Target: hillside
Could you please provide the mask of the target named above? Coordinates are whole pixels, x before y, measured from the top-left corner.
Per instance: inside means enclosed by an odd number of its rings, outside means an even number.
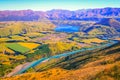
[[[7,10],[5,11],[0,11],[0,21],[37,21],[41,20],[45,19],[44,20],[48,19],[53,20],[81,20],[90,21],[88,20],[94,21],[98,21],[104,18],[113,18],[113,17],[119,20],[120,20],[119,18],[120,16],[120,8],[111,8],[107,7],[109,8],[104,8],[88,9],[84,9],[73,11],[67,10],[55,9],[44,12],[42,11],[36,11],[28,10],[12,11]]]
[[[96,24],[106,25],[104,26],[109,26],[116,29],[119,33],[120,31],[120,22],[116,20],[111,18],[106,18],[108,19],[103,19],[99,22]]]
[[[116,36],[114,35],[119,35],[120,31],[120,22],[118,20],[111,18],[105,18],[107,19],[103,19],[98,22],[94,23],[93,25],[86,28],[85,28],[84,32],[89,33],[87,34],[98,35],[104,35],[113,37],[113,35]]]
[[[0,37],[10,36],[13,35],[17,35],[29,33],[43,32],[46,31],[52,31],[55,27],[55,25],[50,22],[41,22],[43,21],[35,22],[31,22],[27,21],[29,22],[1,22],[1,23],[0,27],[1,25],[0,32]]]
[[[91,51],[87,51],[81,54],[85,54],[84,56],[80,56],[81,53],[80,53],[73,55],[70,56],[64,59],[63,58],[63,62],[60,62],[55,66],[50,67],[44,71],[40,72],[39,71],[41,70],[38,70],[35,74],[34,70],[32,73],[27,73],[11,77],[12,78],[6,78],[2,80],[19,80],[17,79],[24,80],[28,79],[31,80],[62,80],[60,79],[65,80],[120,80],[120,51],[119,53],[120,47],[120,43],[119,43],[112,46],[102,49],[95,50]],[[88,53],[90,54],[87,54]]]

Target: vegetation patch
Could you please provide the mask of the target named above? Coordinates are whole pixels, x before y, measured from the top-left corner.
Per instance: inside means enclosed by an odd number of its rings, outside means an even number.
[[[10,54],[14,54],[15,52],[7,47],[6,44],[7,43],[0,43],[0,53],[7,54],[5,53]]]
[[[26,40],[30,40],[28,39],[30,38],[21,36],[15,35],[14,36],[10,36],[11,40],[19,40],[23,41]]]
[[[89,43],[87,44],[94,43],[101,43],[106,41],[104,40],[103,40],[96,38],[92,38],[90,39],[84,39],[80,42]]]
[[[21,44],[15,43],[7,43],[7,45],[6,43],[7,47],[15,51],[22,53],[24,53],[30,50],[29,48],[19,45]]]
[[[33,49],[41,45],[36,43],[31,43],[25,42],[27,43],[21,42],[17,43],[20,44],[22,46],[26,47],[30,49]]]
[[[32,38],[41,37],[45,35],[46,34],[38,33],[33,32],[35,33],[31,33],[23,34],[23,36],[24,36]]]
[[[0,42],[4,42],[9,40],[9,38],[0,38]]]

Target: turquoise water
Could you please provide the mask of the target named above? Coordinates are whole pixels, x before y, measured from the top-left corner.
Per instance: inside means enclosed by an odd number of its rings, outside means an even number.
[[[68,33],[79,32],[79,26],[75,26],[67,25],[58,25],[54,30],[57,32],[67,32]]]
[[[91,48],[82,49],[70,52],[56,55],[54,56],[52,56],[48,58],[44,57],[46,58],[42,58],[38,60],[34,61],[29,65],[25,68],[20,70],[20,71],[13,75],[15,75],[23,73],[30,68],[34,67],[42,62],[46,60],[49,60],[55,58],[65,57],[71,55],[71,54],[75,54],[79,52],[82,52],[88,50],[93,50],[99,48],[103,48],[111,46],[119,42],[117,41],[110,41],[109,43],[101,45],[102,46],[98,46]]]

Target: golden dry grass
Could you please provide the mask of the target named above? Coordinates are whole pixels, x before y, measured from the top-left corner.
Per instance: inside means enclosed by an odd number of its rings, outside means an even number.
[[[37,33],[34,32],[32,33],[28,33],[23,35],[26,36],[31,37],[34,36],[32,37],[37,36],[44,36],[44,34],[39,33],[35,32]]]
[[[110,64],[108,64],[100,65],[101,62],[108,61],[112,61],[118,58],[120,58],[120,54],[111,54],[113,55],[106,56],[102,58],[99,60],[89,63],[82,68],[75,70],[67,70],[59,68],[55,68],[47,70],[48,71],[29,73],[23,74],[16,76],[14,76],[10,78],[2,79],[5,80],[27,80],[25,79],[34,80],[89,80],[93,79],[96,75],[105,70],[109,70],[108,71],[116,65],[120,65],[120,61],[114,62]],[[111,78],[107,76],[106,76],[106,80],[115,80]]]
[[[10,39],[8,38],[0,38],[0,42],[6,41]]]
[[[21,42],[17,43],[19,44],[30,49],[33,49],[39,46],[41,44],[33,43],[26,43]]]
[[[2,53],[6,52],[12,54],[16,53],[12,50],[8,48],[7,49],[6,43],[0,43],[0,52]]]
[[[19,36],[11,36],[11,40],[26,40],[24,39],[29,40],[29,37],[25,37]]]
[[[89,44],[93,42],[98,43],[106,42],[104,41],[106,40],[102,40],[97,38],[94,38],[90,39],[84,39],[80,42],[88,43]]]
[[[2,79],[5,80],[27,80],[25,79],[34,80],[90,80],[90,79],[95,77],[93,76],[97,76],[95,75],[105,70],[109,70],[110,69],[117,64],[120,64],[120,62],[118,63],[117,63],[105,65],[98,66],[94,67],[90,67],[76,70],[72,70],[70,71],[59,68],[56,68],[41,72],[31,73],[22,74],[17,76],[14,76],[10,78]]]
[[[28,79],[29,80],[94,80],[96,76],[97,75],[102,72],[104,71],[106,72],[110,72],[110,71],[113,67],[117,65],[118,67],[120,64],[120,53],[119,51],[117,52],[113,52],[113,54],[105,55],[107,56],[102,56],[98,59],[95,61],[90,62],[85,65],[82,67],[76,70],[67,70],[59,68],[55,68],[51,69],[41,72],[28,73],[15,76],[8,78],[2,79],[5,80],[24,80]],[[100,80],[113,80],[115,79],[109,76],[105,75],[106,76],[102,76]],[[113,50],[111,51],[118,49],[119,49],[119,45],[118,47],[114,47],[111,49],[106,50],[105,53],[110,51]]]

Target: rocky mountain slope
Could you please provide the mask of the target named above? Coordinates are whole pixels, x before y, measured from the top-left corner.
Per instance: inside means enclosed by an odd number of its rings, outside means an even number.
[[[114,18],[112,17],[119,19],[120,21],[119,16],[120,18],[120,8],[97,8],[95,9],[84,9],[73,11],[67,10],[55,9],[48,11],[45,12],[41,11],[24,10],[14,11],[7,11],[9,10],[4,11],[0,11],[0,21],[37,21],[42,19],[59,20],[88,20],[86,21],[91,20],[97,21],[102,19],[103,18]]]
[[[86,28],[87,27],[83,28],[85,30],[83,31],[89,34],[94,34],[92,35],[96,34],[101,35],[99,34],[104,35],[119,35],[120,31],[120,22],[118,20],[111,18],[105,18],[107,19],[102,19],[102,20],[96,23],[91,26],[89,26]]]

